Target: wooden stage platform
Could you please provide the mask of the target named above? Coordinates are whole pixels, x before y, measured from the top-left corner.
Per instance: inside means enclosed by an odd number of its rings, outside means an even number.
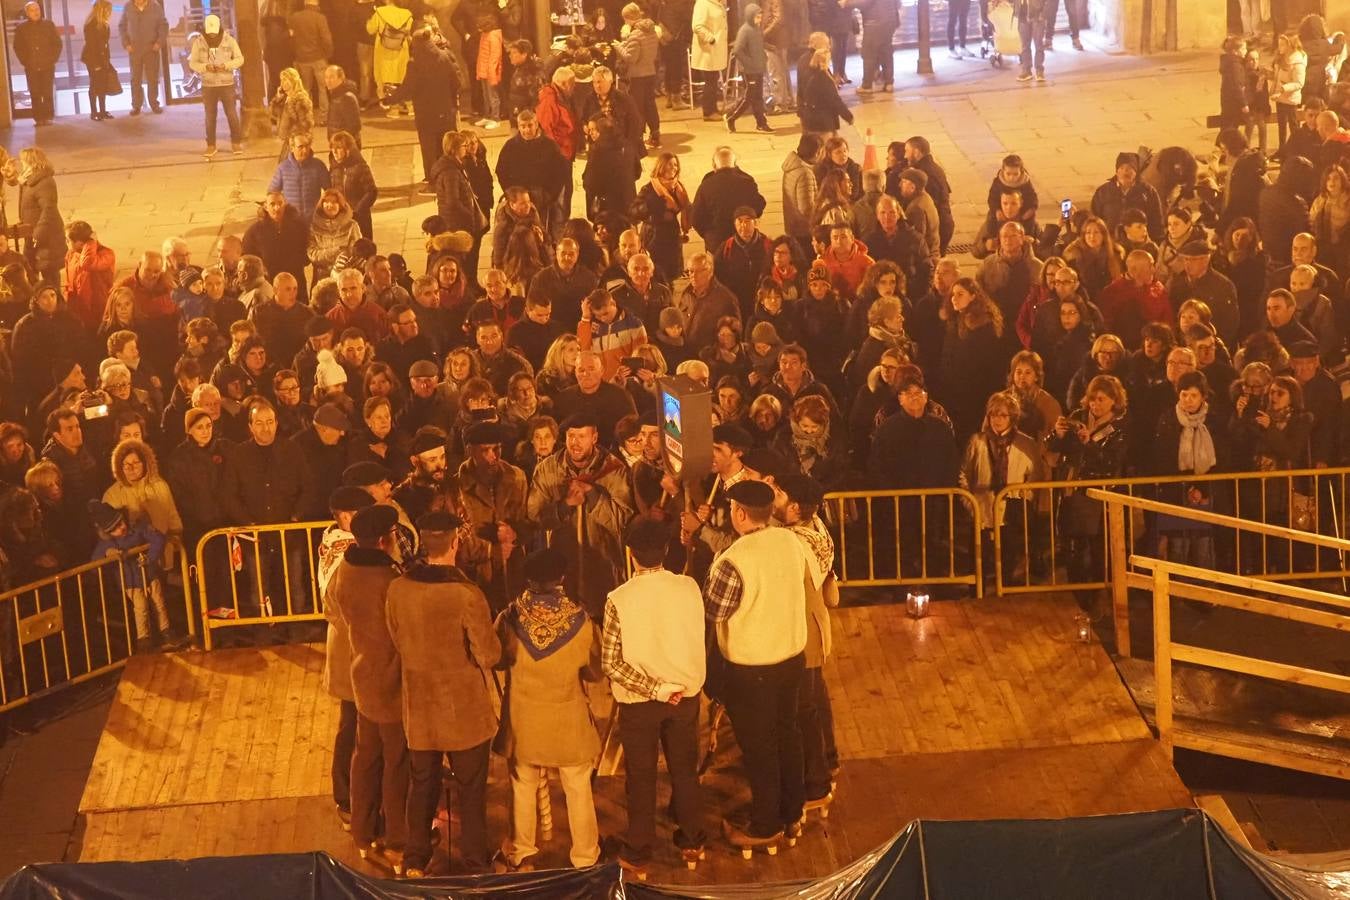
[[[827,821],[812,820],[798,848],[745,863],[717,840],[697,872],[687,872],[669,847],[660,849],[651,880],[675,883],[772,881],[819,876],[838,869],[887,839],[911,819],[1055,818],[1191,806],[1193,800],[1157,746],[1102,647],[1076,640],[1078,608],[1070,597],[1028,597],[935,603],[927,619],[911,621],[897,605],[847,608],[834,612],[835,656],[827,670],[842,764],[835,803]],[[71,856],[87,862],[325,850],[348,865],[363,866],[334,814],[328,776],[337,706],[321,689],[322,647],[299,646],[136,657],[123,674],[81,803],[83,832]],[[714,766],[705,778],[714,835],[717,815],[749,799],[728,728]],[[602,833],[616,833],[624,826],[622,777],[598,778],[597,797]],[[555,834],[538,859],[541,866],[566,866],[565,805],[554,785]],[[490,803],[494,838],[504,837],[507,788],[503,761],[494,758]]]

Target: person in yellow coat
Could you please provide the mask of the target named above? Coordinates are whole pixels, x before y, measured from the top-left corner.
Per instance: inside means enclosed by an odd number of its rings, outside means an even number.
[[[410,40],[414,29],[414,18],[411,11],[398,5],[392,0],[387,1],[377,7],[366,24],[366,31],[375,37],[374,48],[374,78],[379,96],[384,97],[404,81],[408,64]],[[399,115],[399,106],[389,108],[389,116],[394,117]]]

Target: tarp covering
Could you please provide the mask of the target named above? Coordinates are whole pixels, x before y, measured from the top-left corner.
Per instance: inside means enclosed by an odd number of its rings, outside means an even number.
[[[964,900],[972,898],[1018,898],[1022,900],[1154,900],[1305,898],[1312,900],[1342,900],[1350,896],[1350,872],[1304,868],[1257,854],[1231,842],[1218,825],[1198,809],[1058,820],[914,821],[890,841],[843,869],[818,880],[793,883],[664,887],[626,881],[617,865],[494,876],[432,878],[414,882],[374,879],[341,865],[325,853],[248,856],[181,861],[51,864],[25,866],[0,886],[0,900],[99,900],[134,897],[140,900],[235,900],[353,900],[357,898],[510,898],[514,900],[653,900],[669,898],[705,898],[709,900],[766,900],[791,897],[800,900]]]

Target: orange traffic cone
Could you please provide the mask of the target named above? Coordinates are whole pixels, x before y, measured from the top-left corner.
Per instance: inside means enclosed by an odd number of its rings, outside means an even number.
[[[873,136],[872,128],[868,128],[865,132],[863,155],[861,167],[863,172],[879,169],[877,150]]]

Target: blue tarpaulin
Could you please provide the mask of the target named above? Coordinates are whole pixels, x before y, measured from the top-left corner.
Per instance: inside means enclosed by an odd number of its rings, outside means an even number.
[[[174,861],[41,864],[23,867],[0,886],[0,900],[103,900],[109,898],[223,900],[350,900],[354,898],[512,898],[516,900],[656,900],[660,898],[704,898],[708,900],[765,900],[791,897],[800,900],[972,900],[976,898],[1017,898],[1021,900],[1163,900],[1301,898],[1331,900],[1350,898],[1350,872],[1305,868],[1255,853],[1232,842],[1214,821],[1198,809],[1057,820],[914,821],[892,839],[840,871],[813,881],[774,884],[663,886],[627,881],[617,865],[492,876],[445,877],[403,882],[373,878],[346,867],[324,853],[266,855]]]

